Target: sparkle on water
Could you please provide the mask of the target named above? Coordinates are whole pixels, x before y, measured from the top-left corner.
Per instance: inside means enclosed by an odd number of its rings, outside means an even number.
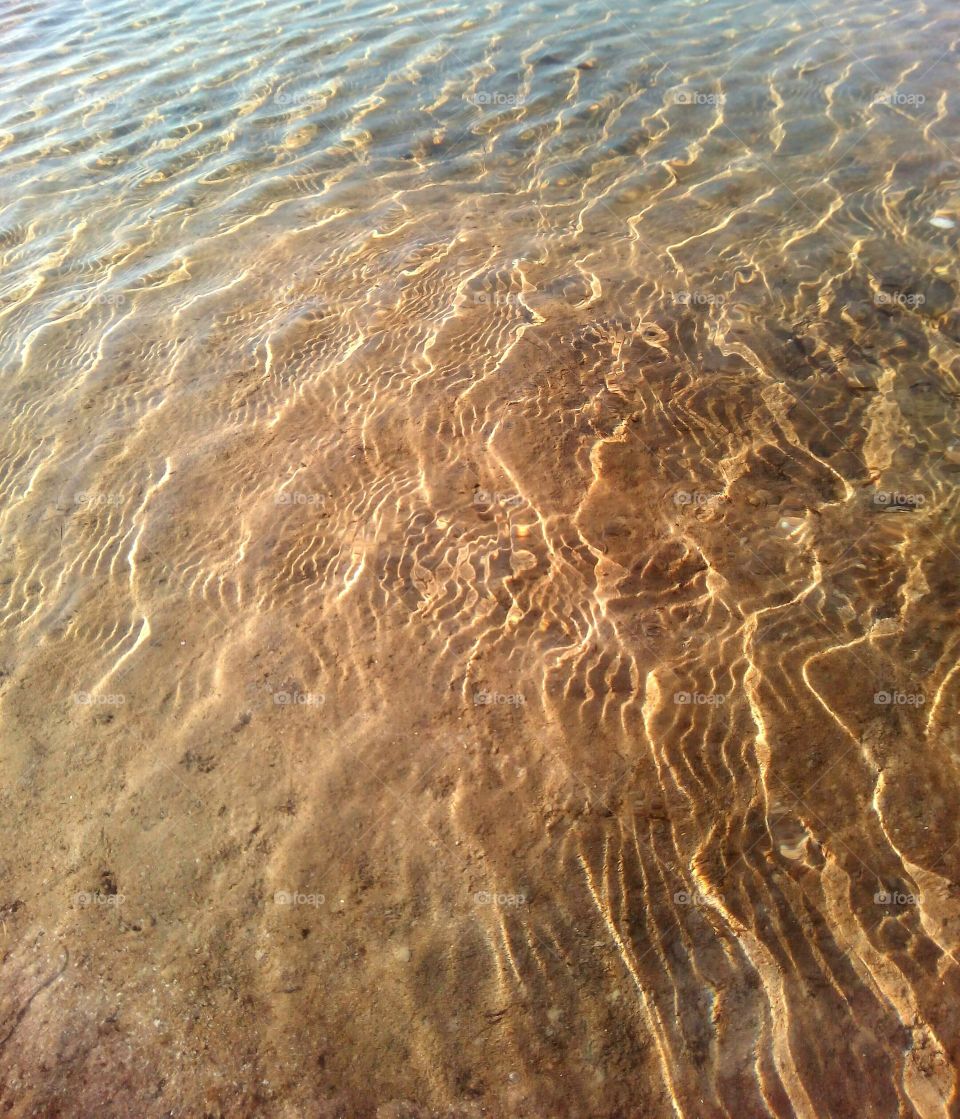
[[[488,3],[13,0],[0,10],[0,256],[0,871],[0,1104],[8,1115],[688,1118],[945,1117],[960,1108],[960,819],[958,617],[960,90],[960,9],[943,3],[762,0]]]

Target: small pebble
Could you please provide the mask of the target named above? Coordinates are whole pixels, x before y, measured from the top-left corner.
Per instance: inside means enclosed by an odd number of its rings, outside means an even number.
[[[929,219],[930,224],[940,229],[950,229],[954,228],[956,224],[954,220],[940,215],[937,215]]]
[[[782,856],[794,861],[798,860],[803,856],[806,839],[805,839],[794,845],[784,844],[780,844],[779,849]]]
[[[873,390],[877,389],[876,376],[873,370],[868,367],[860,366],[850,370],[847,374],[846,379],[846,384],[849,389],[853,391]]]

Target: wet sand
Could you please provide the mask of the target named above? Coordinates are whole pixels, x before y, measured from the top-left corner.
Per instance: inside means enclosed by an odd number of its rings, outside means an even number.
[[[0,550],[0,1107],[11,1116],[735,1117],[950,1116],[960,1114],[960,774],[958,770],[958,329],[955,268],[960,168],[951,155],[953,55],[940,62],[960,23],[941,9],[889,13],[901,41],[865,10],[804,12],[801,26],[752,6],[697,13],[676,5],[637,60],[610,14],[559,9],[557,31],[516,43],[525,14],[381,13],[376,43],[356,7],[320,26],[291,6],[282,38],[258,49],[291,72],[247,62],[266,26],[257,9],[170,12],[116,29],[79,14],[75,31],[117,56],[132,42],[148,54],[161,24],[183,48],[234,26],[230,57],[190,91],[197,128],[182,105],[129,137],[120,96],[5,121],[14,196],[5,215]],[[330,88],[299,94],[296,65],[324,58]],[[924,103],[877,102],[876,73],[895,89],[929,89]],[[20,83],[41,66],[8,15]],[[60,82],[85,89],[106,62],[73,45],[84,65]],[[686,35],[687,72],[661,55]],[[99,166],[74,196],[80,158]],[[141,96],[158,96],[142,57]]]

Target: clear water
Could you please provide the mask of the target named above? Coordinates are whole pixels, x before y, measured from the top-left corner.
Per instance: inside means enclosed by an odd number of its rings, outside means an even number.
[[[0,918],[0,1098],[8,1115],[800,1117],[957,1115],[960,1036],[960,830],[957,482],[960,466],[958,10],[948,5],[745,3],[415,5],[6,3],[0,11],[0,417]]]

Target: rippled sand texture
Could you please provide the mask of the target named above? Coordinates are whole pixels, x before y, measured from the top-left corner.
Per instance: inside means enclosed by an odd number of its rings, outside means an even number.
[[[220,1116],[935,1117],[960,1115],[960,740],[958,474],[960,155],[957,11],[944,5],[727,4],[470,6],[235,4],[105,5],[6,5],[2,15],[0,393],[0,823],[0,1103],[9,1116]]]

